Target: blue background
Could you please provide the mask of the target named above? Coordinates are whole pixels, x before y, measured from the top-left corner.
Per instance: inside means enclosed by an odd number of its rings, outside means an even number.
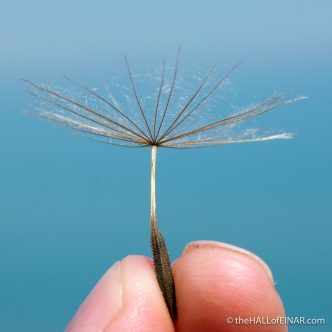
[[[181,42],[183,50],[183,62],[198,65],[218,64],[228,66],[244,59],[244,64],[232,78],[238,105],[245,105],[263,97],[268,97],[276,90],[285,92],[292,96],[307,95],[309,99],[258,120],[258,124],[295,131],[295,140],[222,146],[218,148],[180,151],[162,150],[158,152],[158,218],[173,259],[179,256],[187,242],[200,239],[213,239],[231,243],[251,250],[263,258],[271,267],[288,314],[292,316],[323,317],[327,322],[325,326],[307,327],[291,327],[289,331],[330,331],[332,326],[331,279],[332,267],[331,262],[332,126],[331,93],[332,45],[332,5],[330,1],[172,1],[2,1],[0,5],[0,304],[0,332],[61,331],[94,284],[112,263],[129,254],[149,254],[149,151],[115,148],[64,132],[58,127],[22,115],[26,96],[19,77],[26,77],[44,83],[62,82],[60,74],[65,73],[86,82],[103,83],[112,69],[123,66],[122,55],[125,50],[138,64],[159,62],[164,55],[171,57]]]

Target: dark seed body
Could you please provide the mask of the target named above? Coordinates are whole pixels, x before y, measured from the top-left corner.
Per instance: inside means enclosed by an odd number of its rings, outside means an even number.
[[[151,229],[151,246],[157,280],[158,282],[164,298],[172,320],[176,320],[177,316],[176,300],[175,289],[171,265],[165,241],[155,221],[154,223],[153,221]]]

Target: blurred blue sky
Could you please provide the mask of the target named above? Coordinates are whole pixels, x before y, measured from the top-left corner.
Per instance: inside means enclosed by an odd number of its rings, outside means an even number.
[[[159,64],[164,55],[171,60],[178,45],[182,45],[182,61],[193,68],[215,64],[228,67],[242,59],[244,63],[232,78],[234,102],[238,105],[245,105],[281,90],[291,96],[308,95],[309,99],[257,120],[256,125],[295,131],[295,140],[287,141],[234,145],[190,151],[159,151],[158,156],[158,217],[173,259],[180,255],[187,242],[200,239],[215,239],[244,247],[260,255],[271,267],[288,314],[294,316],[325,317],[328,323],[323,327],[305,327],[306,331],[330,331],[332,318],[331,305],[331,255],[332,141],[331,79],[332,67],[332,3],[328,1],[172,1],[1,1],[0,6],[0,238],[0,332],[61,331],[93,285],[111,264],[126,255],[135,253],[149,255],[149,150],[128,151],[97,143],[67,132],[57,127],[22,115],[26,94],[19,78],[26,77],[40,82],[61,84],[61,74],[68,74],[83,81],[104,84],[114,71],[121,73],[123,66],[123,53],[127,52],[136,65]],[[293,326],[289,331],[303,331],[302,327]]]

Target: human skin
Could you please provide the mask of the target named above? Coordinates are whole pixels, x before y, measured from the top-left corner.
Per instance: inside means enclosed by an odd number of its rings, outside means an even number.
[[[100,280],[80,307],[65,332],[172,332],[176,331],[185,332],[215,331],[222,332],[288,332],[287,325],[245,324],[239,325],[235,323],[235,317],[269,317],[270,319],[285,315],[282,302],[275,288],[271,271],[261,259],[246,250],[219,242],[209,241],[199,241],[188,244],[182,255],[173,265],[173,270],[177,300],[178,318],[174,324],[169,315],[155,276],[152,260],[143,256],[129,256],[112,266]],[[226,321],[231,316],[234,320],[232,324]]]

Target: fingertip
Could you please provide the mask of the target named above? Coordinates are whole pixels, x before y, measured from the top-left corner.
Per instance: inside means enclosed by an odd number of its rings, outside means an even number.
[[[123,283],[123,293],[124,305],[123,310],[117,319],[109,327],[105,332],[121,331],[154,332],[165,331],[169,332],[174,331],[173,325],[160,289],[156,279],[154,267],[151,259],[143,256],[129,256],[124,259],[122,264],[123,268],[123,273],[122,277]]]
[[[271,272],[265,263],[256,256],[242,249],[216,242],[199,241],[188,245],[184,253],[176,262],[173,269],[177,295],[178,316],[177,331],[218,331],[222,330],[229,331],[287,331],[287,326],[249,326],[231,325],[227,323],[227,317],[248,317],[261,316],[273,318],[284,315],[283,305],[278,294],[275,289]]]
[[[217,241],[207,240],[203,240],[199,241],[189,242],[185,248],[183,253],[185,253],[198,248],[202,248],[206,249],[211,248],[217,248],[227,250],[228,248],[229,252],[231,252],[240,254],[252,259],[253,260],[264,270],[266,274],[270,279],[273,284],[274,284],[274,278],[271,270],[265,261],[264,261],[258,256],[252,252],[240,247],[226,243]]]
[[[98,282],[78,309],[65,331],[68,332],[90,332],[99,331],[109,324],[109,322],[113,320],[120,311],[123,305],[121,275],[122,263],[119,261],[114,264],[103,276]]]
[[[65,332],[110,332],[133,331],[142,332],[174,331],[172,322],[170,318],[160,290],[155,277],[153,265],[149,258],[142,256],[128,256],[120,262],[114,265],[102,278],[91,292],[79,309]]]

